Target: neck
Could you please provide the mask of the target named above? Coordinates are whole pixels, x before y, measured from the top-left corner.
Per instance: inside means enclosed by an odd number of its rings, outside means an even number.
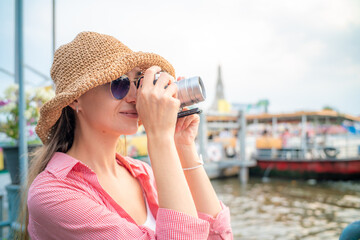
[[[77,126],[75,132],[74,141],[72,146],[67,153],[71,156],[79,160],[88,166],[99,176],[107,175],[108,176],[117,176],[116,147],[119,137],[110,134],[103,131],[98,131],[90,130],[93,128],[89,128]]]

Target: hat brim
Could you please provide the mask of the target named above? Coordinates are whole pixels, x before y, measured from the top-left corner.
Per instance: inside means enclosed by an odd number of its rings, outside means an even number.
[[[112,81],[136,67],[140,67],[142,69],[146,69],[157,64],[163,70],[167,72],[175,78],[175,71],[171,64],[165,58],[153,53],[133,52],[131,53],[123,54],[109,58],[112,62],[106,60],[92,66],[92,69],[96,69],[96,71],[89,71],[77,79],[75,83],[67,87],[61,92],[56,94],[56,96],[42,106],[40,110],[40,117],[35,130],[37,134],[43,143],[46,145],[51,137],[51,129],[61,116],[62,110],[76,99],[89,90]]]

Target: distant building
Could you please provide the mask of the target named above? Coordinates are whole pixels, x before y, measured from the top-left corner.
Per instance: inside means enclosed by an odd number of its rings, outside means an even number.
[[[224,87],[222,79],[221,68],[220,64],[218,67],[218,73],[216,85],[216,92],[214,100],[209,110],[209,111],[222,112],[230,112],[231,110],[231,104],[226,101],[224,94]]]
[[[215,97],[211,106],[208,110],[210,112],[228,113],[232,111],[237,111],[241,110],[244,111],[249,114],[253,114],[268,113],[268,111],[269,101],[266,99],[262,99],[255,103],[250,104],[242,103],[229,103],[225,98],[224,90],[224,86],[222,78],[222,74],[221,65],[218,66],[218,71],[217,80],[215,88],[216,90]]]
[[[257,102],[252,104],[238,103],[232,103],[231,106],[233,110],[240,110],[244,111],[248,114],[257,114],[268,113],[269,100],[265,99],[262,99]]]

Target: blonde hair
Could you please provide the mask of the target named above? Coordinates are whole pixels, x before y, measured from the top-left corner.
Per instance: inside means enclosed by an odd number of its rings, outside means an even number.
[[[15,239],[30,239],[27,231],[29,214],[27,204],[27,197],[29,188],[34,180],[46,167],[55,152],[62,152],[66,153],[72,146],[74,139],[74,132],[76,124],[75,111],[69,106],[63,108],[59,119],[51,129],[51,138],[46,145],[41,146],[28,155],[31,160],[28,173],[28,178],[26,184],[22,186],[21,197],[20,213],[18,217],[18,221],[22,230],[15,233]],[[126,135],[123,139],[119,138],[116,151],[123,155],[127,155],[126,146]]]

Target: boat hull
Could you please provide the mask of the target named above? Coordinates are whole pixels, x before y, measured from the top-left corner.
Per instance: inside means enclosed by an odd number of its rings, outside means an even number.
[[[258,175],[268,177],[281,177],[290,178],[313,179],[336,179],[341,180],[356,179],[360,179],[360,159],[302,159],[293,160],[275,159],[269,159],[255,158],[257,162],[257,166],[250,169],[250,174],[254,175]]]

